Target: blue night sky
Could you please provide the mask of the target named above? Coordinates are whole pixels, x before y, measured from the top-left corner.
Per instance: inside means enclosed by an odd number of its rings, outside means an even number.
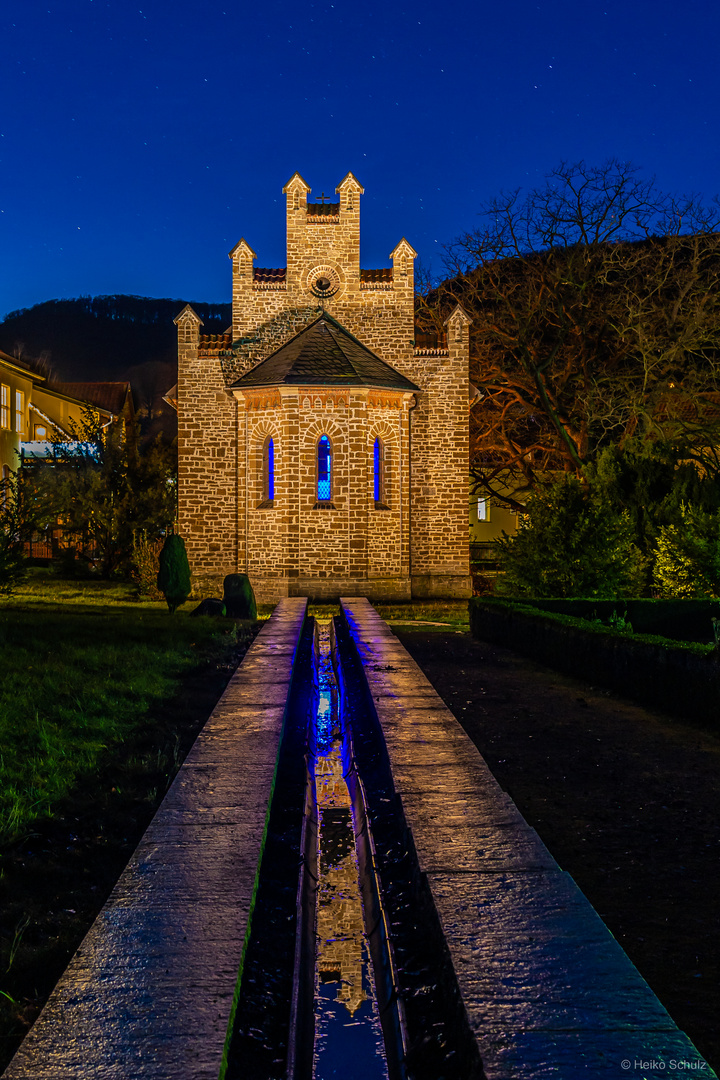
[[[720,5],[711,0],[577,0],[377,3],[204,0],[13,0],[0,11],[3,62],[0,71],[0,315],[47,299],[119,292],[212,301],[230,300],[229,250],[243,234],[258,254],[257,266],[284,266],[284,184],[297,169],[317,195],[330,193],[350,169],[367,190],[362,202],[362,265],[385,266],[396,242],[405,234],[433,275],[443,276],[442,245],[474,225],[481,202],[502,190],[535,184],[562,159],[600,164],[610,156],[633,160],[665,190],[698,193],[708,199],[720,189],[720,95],[717,88]]]

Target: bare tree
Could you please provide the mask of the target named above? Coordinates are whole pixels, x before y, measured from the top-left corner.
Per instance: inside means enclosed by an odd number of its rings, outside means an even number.
[[[41,375],[48,380],[52,379],[54,372],[54,365],[52,361],[52,355],[50,349],[44,349],[35,355],[28,353],[24,342],[19,341],[14,344],[12,353],[13,357],[29,367],[32,370]]]
[[[167,362],[156,360],[151,360],[127,369],[127,377],[131,384],[136,403],[137,412],[140,417],[150,419],[161,411],[163,406],[163,396],[177,380],[177,366]]]
[[[694,197],[680,200],[664,196],[630,164],[613,160],[599,167],[563,163],[549,175],[545,184],[522,197],[519,191],[499,196],[481,209],[482,225],[458,238],[447,250],[448,281],[418,297],[420,327],[439,329],[451,306],[459,300],[472,316],[471,378],[482,394],[471,415],[472,469],[475,486],[517,507],[542,474],[562,470],[581,473],[585,463],[608,442],[670,438],[688,443],[688,454],[702,457],[710,434],[720,435],[720,409],[711,405],[718,386],[720,331],[720,242],[717,206],[707,212]]]

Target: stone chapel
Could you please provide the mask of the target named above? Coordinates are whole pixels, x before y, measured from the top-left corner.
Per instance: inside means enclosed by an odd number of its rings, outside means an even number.
[[[459,305],[446,322],[446,339],[421,343],[414,330],[414,250],[404,238],[392,249],[390,269],[360,269],[360,202],[364,189],[351,172],[337,185],[335,202],[310,202],[307,182],[296,172],[286,185],[287,265],[270,269],[255,266],[256,255],[244,238],[230,251],[233,279],[232,326],[222,335],[203,336],[202,321],[189,305],[178,315],[179,531],[184,538],[196,587],[217,591],[226,573],[247,572],[260,602],[296,595],[326,600],[360,594],[374,600],[469,597],[468,456],[469,318]]]

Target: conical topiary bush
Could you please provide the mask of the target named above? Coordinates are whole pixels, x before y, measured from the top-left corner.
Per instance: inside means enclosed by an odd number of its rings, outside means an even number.
[[[159,570],[157,580],[157,587],[164,595],[171,614],[187,600],[191,591],[191,574],[184,541],[179,535],[171,534],[166,539],[159,557]]]

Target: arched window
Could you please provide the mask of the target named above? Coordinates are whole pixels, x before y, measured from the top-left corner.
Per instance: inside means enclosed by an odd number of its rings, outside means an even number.
[[[269,435],[265,440],[263,447],[263,503],[272,503],[274,499],[274,439]]]
[[[374,499],[376,504],[381,504],[385,503],[384,476],[384,446],[381,439],[377,437],[374,443]]]
[[[330,441],[327,435],[323,435],[319,440],[317,446],[317,501],[330,501],[332,497],[332,450]]]

